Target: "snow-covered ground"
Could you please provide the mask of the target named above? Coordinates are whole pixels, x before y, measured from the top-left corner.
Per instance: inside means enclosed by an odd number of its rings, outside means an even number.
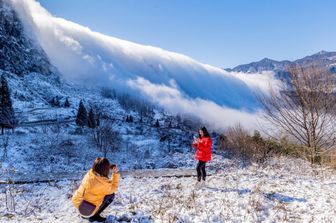
[[[336,176],[334,170],[311,168],[309,164],[303,160],[286,158],[274,158],[262,166],[252,165],[245,169],[238,166],[232,160],[216,157],[212,165],[217,166],[214,174],[208,177],[208,181],[204,187],[198,188],[194,186],[195,182],[195,177],[165,177],[157,178],[147,177],[137,178],[129,175],[122,178],[120,182],[120,187],[114,202],[103,214],[108,216],[108,222],[335,222],[336,210]],[[0,222],[87,222],[81,219],[71,203],[71,197],[79,182],[65,180],[48,184],[8,185],[1,185],[0,203],[5,204],[6,200],[5,191],[10,199],[9,192],[11,190],[15,206],[15,211],[6,209],[5,205],[0,205]],[[154,171],[160,173],[159,169]]]

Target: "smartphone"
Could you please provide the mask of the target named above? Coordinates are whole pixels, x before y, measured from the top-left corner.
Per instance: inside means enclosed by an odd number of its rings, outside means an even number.
[[[200,137],[198,133],[193,135],[194,140],[201,138]]]

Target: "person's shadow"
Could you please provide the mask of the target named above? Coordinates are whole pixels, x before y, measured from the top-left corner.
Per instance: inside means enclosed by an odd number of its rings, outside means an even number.
[[[307,199],[303,198],[298,198],[280,194],[281,193],[263,193],[264,196],[269,199],[273,201],[278,201],[287,203],[296,202],[307,202]],[[224,189],[212,187],[206,187],[202,189],[204,189],[213,190],[211,191],[217,192],[221,192],[225,193],[230,192],[236,192],[241,195],[244,194],[250,193],[252,192],[250,189],[246,188],[241,189],[237,188],[226,188]]]
[[[114,215],[108,215],[106,220],[105,223],[112,223],[119,222],[119,219]]]
[[[307,199],[303,198],[297,198],[285,195],[284,195],[277,193],[267,193],[265,194],[264,194],[267,198],[274,201],[275,200],[282,202],[288,203],[295,202],[307,202]]]
[[[132,212],[129,214],[124,214],[118,217],[114,215],[108,215],[106,220],[105,223],[109,223],[126,222],[133,222],[133,221],[137,222],[148,223],[152,222],[150,216],[142,215],[143,214],[137,215],[137,213],[132,213]]]
[[[212,187],[208,186],[209,187],[205,187],[202,189],[208,189],[215,192],[221,192],[225,193],[230,192],[237,192],[239,194],[244,194],[251,193],[251,190],[247,188],[240,189],[236,188],[224,188],[224,189]]]

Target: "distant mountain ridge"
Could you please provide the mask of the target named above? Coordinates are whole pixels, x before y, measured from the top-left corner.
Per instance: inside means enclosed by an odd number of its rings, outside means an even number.
[[[249,73],[259,73],[265,71],[274,71],[278,77],[282,76],[286,73],[286,69],[291,65],[298,64],[304,67],[312,65],[324,66],[328,67],[331,72],[336,73],[336,52],[319,51],[321,52],[296,60],[292,61],[286,60],[278,61],[267,58],[265,58],[259,61],[241,65],[235,67],[231,69],[231,67],[223,70],[229,71]]]

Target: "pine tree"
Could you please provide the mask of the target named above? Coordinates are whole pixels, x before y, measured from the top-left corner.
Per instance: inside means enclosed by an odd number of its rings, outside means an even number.
[[[60,103],[59,98],[57,95],[55,98],[55,105],[56,107],[60,107]]]
[[[51,101],[52,106],[55,107],[60,107],[60,104],[58,96],[54,97]]]
[[[79,104],[76,120],[76,124],[79,126],[84,127],[82,126],[87,126],[88,124],[88,120],[87,111],[82,100],[81,100]]]
[[[70,103],[67,97],[64,103],[64,107],[67,108],[71,107],[70,106]]]
[[[127,114],[126,121],[127,122],[129,122],[129,116]]]
[[[96,116],[96,126],[100,126],[100,114],[99,112]]]
[[[139,122],[143,122],[143,114],[141,110],[140,114],[140,118]]]
[[[88,119],[88,127],[93,129],[97,127],[97,124],[94,113],[92,107],[89,112]]]
[[[0,103],[0,125],[2,129],[2,134],[4,134],[4,130],[5,128],[9,128],[14,129],[14,128],[16,124],[16,119],[14,114],[14,110],[12,104],[12,102],[10,96],[10,92],[9,87],[7,81],[3,75],[1,77],[0,98],[1,96]]]
[[[133,116],[131,114],[129,117],[129,122],[133,122]]]
[[[159,128],[160,126],[158,119],[156,119],[155,126],[155,127]]]

